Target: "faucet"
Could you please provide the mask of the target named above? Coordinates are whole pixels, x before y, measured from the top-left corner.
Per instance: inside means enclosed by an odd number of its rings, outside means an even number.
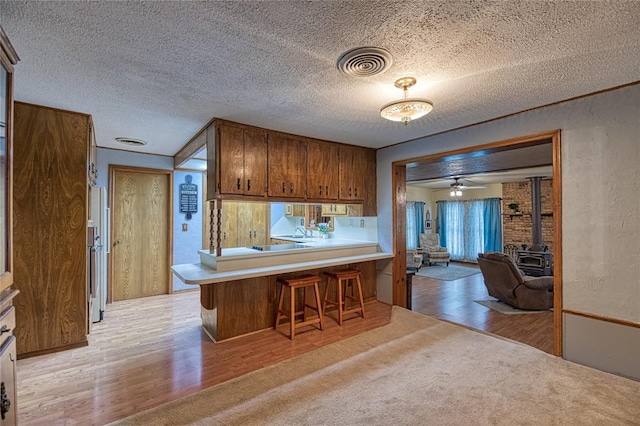
[[[302,233],[304,238],[308,237],[307,236],[307,230],[303,227],[297,227],[294,233],[297,233],[299,230]]]

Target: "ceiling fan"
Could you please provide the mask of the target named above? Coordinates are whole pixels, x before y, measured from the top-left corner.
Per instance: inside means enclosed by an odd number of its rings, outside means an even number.
[[[458,196],[462,196],[462,191],[468,189],[483,189],[487,187],[483,186],[479,186],[475,185],[471,186],[464,185],[461,181],[460,183],[461,177],[454,177],[454,182],[449,186],[451,187],[450,194],[453,197]]]

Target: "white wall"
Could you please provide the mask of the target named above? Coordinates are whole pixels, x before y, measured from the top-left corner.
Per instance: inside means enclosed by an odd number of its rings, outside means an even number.
[[[377,152],[378,222],[391,222],[392,188],[391,162],[442,152],[479,145],[561,128],[563,259],[563,308],[634,322],[640,321],[640,85],[636,85],[512,116],[502,119],[382,149]],[[378,229],[380,245],[387,251],[392,251],[392,227],[382,226]],[[614,358],[619,348],[612,347],[607,355]],[[570,338],[564,342],[574,340],[570,330],[564,329]],[[599,339],[589,335],[588,339]]]

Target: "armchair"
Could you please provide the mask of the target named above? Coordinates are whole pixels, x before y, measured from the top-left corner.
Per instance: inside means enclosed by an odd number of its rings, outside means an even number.
[[[553,276],[534,277],[525,275],[522,271],[518,269],[513,259],[506,254],[495,252],[478,253],[478,261],[489,295],[503,302],[523,310],[544,310],[553,307]]]
[[[409,250],[409,248],[406,252],[406,264],[407,268],[415,268],[417,272],[418,271],[422,265],[423,260],[423,256],[416,251],[417,250]]]
[[[439,234],[435,233],[428,234],[419,234],[420,246],[420,250],[424,258],[424,260],[430,267],[432,263],[440,262],[445,263],[446,261],[446,266],[449,266],[450,259],[450,255],[446,248],[440,246]]]

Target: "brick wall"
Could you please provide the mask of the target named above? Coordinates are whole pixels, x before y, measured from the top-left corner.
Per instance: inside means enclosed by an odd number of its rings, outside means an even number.
[[[519,247],[523,244],[531,245],[532,235],[531,206],[531,182],[519,182],[515,183],[502,183],[503,237],[504,244],[514,244]],[[553,200],[552,179],[545,179],[541,181],[541,196],[542,230],[543,244],[547,245],[551,252],[554,244],[553,225],[553,219],[551,215],[553,208]],[[514,202],[519,204],[519,211],[524,214],[521,216],[510,216],[514,212],[507,206]]]

